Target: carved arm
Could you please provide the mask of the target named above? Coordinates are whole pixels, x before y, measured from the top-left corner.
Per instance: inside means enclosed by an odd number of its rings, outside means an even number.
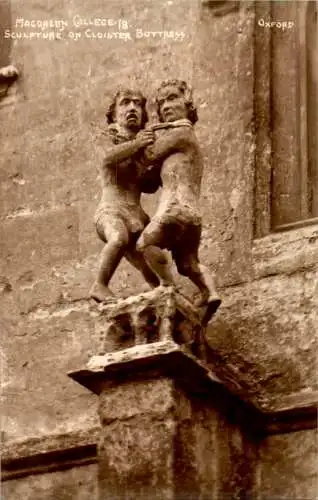
[[[144,156],[148,164],[153,164],[157,166],[161,166],[160,163],[168,156],[176,152],[185,151],[188,147],[191,141],[192,131],[187,127],[178,127],[180,128],[170,129],[166,131],[157,137],[154,144],[145,148],[145,152]]]
[[[130,158],[138,152],[141,148],[140,142],[137,140],[132,140],[116,145],[112,146],[107,152],[103,162],[102,169],[110,168],[114,167],[112,168],[118,167],[120,163]]]

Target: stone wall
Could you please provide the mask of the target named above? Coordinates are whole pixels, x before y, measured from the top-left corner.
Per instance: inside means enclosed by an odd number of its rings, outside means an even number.
[[[316,498],[317,492],[317,435],[316,430],[312,431],[304,431],[268,437],[264,442],[261,449],[260,458],[261,463],[259,473],[259,500],[267,500],[272,498],[287,499],[296,499],[311,500]]]
[[[269,155],[266,140],[260,141],[261,130],[254,117],[255,97],[266,96],[266,86],[260,89],[255,78],[260,72],[264,46],[257,41],[262,29],[257,23],[267,2],[257,2],[256,13],[252,2],[216,2],[193,0],[134,0],[101,2],[77,0],[68,4],[55,0],[28,3],[20,0],[4,0],[1,5],[1,28],[27,33],[32,29],[15,27],[16,19],[62,19],[68,22],[60,40],[26,39],[16,41],[0,38],[0,60],[3,65],[14,63],[21,75],[0,103],[1,137],[1,166],[0,309],[3,350],[1,354],[4,441],[8,444],[28,439],[89,429],[97,424],[96,397],[67,378],[66,373],[84,363],[93,352],[98,333],[95,321],[96,311],[86,298],[94,276],[101,245],[96,236],[92,220],[99,196],[98,166],[103,153],[104,114],[110,98],[119,84],[140,86],[150,97],[161,79],[173,77],[185,79],[194,85],[199,115],[197,132],[206,161],[202,192],[204,230],[201,251],[201,260],[216,272],[223,303],[208,331],[211,363],[231,373],[246,390],[246,394],[267,411],[311,404],[316,394],[315,359],[316,346],[314,335],[316,330],[318,234],[316,225],[254,239],[254,181],[257,164],[268,168]],[[89,18],[127,19],[131,40],[89,38],[85,27],[74,24]],[[139,292],[144,286],[141,277],[124,261],[112,281],[112,290],[124,296]],[[144,32],[175,31],[174,39],[135,37],[138,29]],[[158,199],[155,195],[144,197],[144,206],[151,215]],[[267,441],[265,461],[270,464],[276,437]],[[299,434],[286,438],[298,445]],[[181,279],[190,295],[193,289]],[[81,33],[76,41],[69,32]],[[154,108],[150,101],[150,114],[154,119]]]
[[[99,3],[76,2],[70,7],[55,1],[28,5],[14,0],[11,4],[12,30],[26,33],[32,30],[13,27],[17,18],[31,19],[64,19],[69,23],[68,31],[78,31],[83,37],[76,41],[66,37],[62,40],[18,40],[12,44],[11,59],[20,69],[21,74],[13,101],[4,99],[1,105],[1,121],[5,126],[2,134],[1,185],[1,250],[2,260],[1,279],[2,299],[1,308],[4,337],[3,367],[4,381],[3,397],[7,403],[4,430],[7,439],[17,439],[54,432],[62,432],[94,423],[96,399],[67,379],[66,373],[88,358],[93,349],[94,329],[94,310],[90,309],[87,297],[96,270],[98,255],[101,248],[92,221],[99,196],[98,167],[101,155],[102,132],[105,128],[105,109],[118,83],[139,85],[149,93],[169,73],[171,60],[175,63],[174,76],[192,79],[192,49],[198,12],[196,3],[180,1],[162,8],[149,1],[109,2],[106,9]],[[93,40],[84,38],[85,28],[74,29],[75,16],[81,19],[104,17],[115,20],[128,19],[132,34],[137,28],[185,32],[186,42],[161,40]],[[123,264],[114,279],[113,290],[128,295],[139,290],[143,283],[137,273],[128,265]]]
[[[247,425],[248,419],[244,409],[230,396],[216,387],[208,394],[193,394],[186,385],[178,383],[174,378],[166,378],[158,373],[154,376],[147,373],[138,378],[133,372],[128,379],[123,377],[120,387],[115,383],[102,392],[100,397],[101,437],[99,444],[99,482],[102,499],[108,494],[110,498],[145,499],[151,498],[160,500],[176,499],[180,500],[201,498],[215,500],[253,498],[256,494],[256,484],[254,477],[257,454],[257,446],[252,423]]]
[[[88,466],[59,471],[26,476],[18,479],[13,479],[4,483],[2,487],[2,492],[3,498],[14,500],[21,498],[28,500],[88,500],[86,499],[98,500],[97,475],[97,465],[90,465]]]

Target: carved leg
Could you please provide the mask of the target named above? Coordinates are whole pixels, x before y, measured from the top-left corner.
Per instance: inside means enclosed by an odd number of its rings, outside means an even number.
[[[221,300],[217,293],[214,280],[211,274],[207,268],[199,263],[197,255],[182,255],[178,254],[176,263],[178,270],[181,274],[187,277],[199,288],[201,297],[194,304],[199,307],[204,306],[208,306],[207,312],[206,316],[212,317],[211,316],[218,308],[221,302]]]
[[[204,281],[209,291],[209,295],[208,300],[209,302],[213,300],[214,300],[220,304],[221,301],[216,288],[215,280],[213,275],[205,265],[199,264],[199,268]]]
[[[151,221],[142,233],[137,242],[136,247],[137,251],[143,254],[149,266],[156,275],[160,281],[160,284],[164,286],[173,285],[174,283],[170,265],[167,257],[162,248],[166,248],[164,229],[163,225],[155,221]]]
[[[160,285],[165,286],[173,285],[174,283],[173,277],[170,264],[167,257],[162,249],[155,246],[148,246],[144,251],[145,256],[147,261],[149,265],[160,281]]]
[[[125,256],[128,261],[137,269],[142,273],[145,279],[149,285],[153,288],[157,287],[160,283],[159,279],[155,273],[148,264],[142,252],[138,252],[135,248],[129,248],[129,250],[125,252]]]
[[[108,289],[108,284],[126,250],[128,242],[128,233],[125,227],[122,226],[121,230],[113,233],[108,237],[100,258],[100,266],[97,277],[90,291],[90,296],[99,302],[107,302],[112,301],[113,293]]]

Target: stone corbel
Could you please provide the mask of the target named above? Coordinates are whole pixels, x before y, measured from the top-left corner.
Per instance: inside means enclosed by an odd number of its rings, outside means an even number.
[[[4,98],[7,95],[9,87],[15,82],[19,75],[18,71],[15,66],[11,65],[9,65],[4,67],[0,68],[0,99]]]

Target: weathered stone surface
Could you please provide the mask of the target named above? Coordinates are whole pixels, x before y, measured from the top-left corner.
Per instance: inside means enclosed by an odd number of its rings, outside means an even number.
[[[316,296],[317,272],[312,269],[305,272],[297,272],[290,276],[276,275],[230,289],[223,294],[224,301],[220,311],[208,330],[207,335],[210,350],[210,360],[213,365],[219,364],[229,370],[246,390],[248,394],[266,409],[285,407],[284,396],[288,399],[289,406],[294,398],[296,404],[298,394],[300,399],[311,393],[314,400],[317,383],[316,361],[317,343],[313,333],[316,329],[317,319],[317,301]]]
[[[40,270],[61,262],[72,259],[78,256],[78,217],[76,211],[72,207],[65,210],[55,210],[33,217],[21,215],[11,220],[6,220],[1,226],[1,255],[5,256],[1,263],[1,274],[5,275],[9,278],[20,276],[28,272],[34,274]]]
[[[235,415],[233,418],[234,406],[228,410],[230,411],[224,420],[220,414],[217,420],[216,433],[218,468],[217,476],[218,478],[216,498],[220,500],[230,498],[239,500],[242,498],[256,498],[255,477],[255,467],[257,456],[257,447],[255,437],[248,432],[249,424],[249,418],[245,420],[246,427],[243,431],[235,422]],[[203,412],[203,418],[207,418],[207,412]]]
[[[87,413],[94,412],[88,393],[64,378],[67,369],[76,369],[89,351],[91,335],[96,335],[95,321],[82,302],[93,278],[98,250],[93,225],[89,227],[99,190],[96,165],[103,153],[101,137],[105,125],[103,112],[119,80],[124,84],[134,82],[151,95],[161,80],[168,78],[172,66],[176,77],[189,81],[194,86],[200,119],[196,131],[204,148],[205,162],[202,197],[204,230],[200,259],[217,272],[225,301],[209,330],[211,362],[227,367],[251,397],[265,407],[279,408],[313,396],[316,383],[314,334],[317,330],[316,226],[276,234],[253,243],[254,137],[253,93],[255,88],[254,70],[259,60],[254,48],[254,15],[250,2],[240,2],[240,10],[217,17],[208,5],[188,0],[160,3],[143,0],[107,1],[107,7],[98,1],[88,3],[82,0],[66,5],[57,0],[46,2],[10,1],[0,3],[0,29],[10,27],[15,19],[67,18],[73,31],[72,16],[127,18],[132,29],[185,31],[186,36],[182,42],[148,37],[128,42],[117,40],[12,41],[2,39],[0,51],[1,65],[15,64],[22,73],[11,100],[1,106],[1,222],[4,229],[1,246],[1,335],[5,337],[2,369],[4,385],[9,384],[4,407],[4,431],[8,441],[84,425]],[[114,292],[126,297],[141,291],[142,281],[134,270],[123,262],[112,285]],[[211,475],[205,490],[207,498],[216,473],[210,446],[201,460]],[[268,175],[269,153],[266,132],[257,166]],[[76,308],[77,320],[56,319],[64,307]],[[157,197],[144,197],[147,212],[154,213]],[[275,456],[282,467],[289,453]],[[303,459],[303,477],[311,466]],[[265,85],[261,90],[264,101],[269,102]],[[30,320],[33,316],[44,314],[47,319]],[[35,492],[38,478],[29,478]],[[150,102],[150,116],[155,117],[154,106]],[[264,61],[258,72],[264,74],[266,69]],[[261,126],[267,126],[262,114]],[[203,432],[205,444],[210,439]]]
[[[79,31],[84,37],[87,27],[75,28],[73,21],[75,14],[83,19],[95,17],[128,20],[130,32],[134,35],[132,41],[86,39],[74,41],[67,37],[61,41],[30,40],[6,41],[1,46],[0,54],[3,66],[10,63],[9,56],[18,68],[22,68],[17,97],[10,105],[1,108],[1,122],[6,124],[2,131],[1,182],[2,244],[3,268],[0,273],[3,278],[1,311],[3,323],[2,334],[7,337],[5,344],[8,351],[4,356],[4,380],[11,379],[14,386],[26,389],[20,400],[8,400],[6,436],[14,438],[38,433],[38,426],[49,431],[63,427],[62,408],[69,396],[62,396],[63,376],[77,361],[70,335],[79,336],[84,357],[93,332],[91,319],[87,319],[85,309],[78,313],[84,319],[62,326],[65,319],[57,317],[70,307],[78,311],[82,304],[71,302],[84,300],[96,270],[96,257],[100,247],[95,234],[92,218],[99,192],[97,168],[103,152],[103,142],[100,138],[105,128],[105,109],[119,81],[132,83],[131,65],[122,62],[140,59],[140,67],[134,63],[134,83],[144,88],[154,88],[167,73],[173,58],[177,76],[189,79],[193,71],[189,64],[197,6],[184,1],[176,3],[173,10],[166,4],[159,11],[155,3],[133,1],[120,5],[117,1],[108,2],[106,12],[104,6],[97,2],[89,4],[81,1],[67,8],[58,1],[28,4],[13,0],[10,9],[6,2],[1,4],[1,27],[12,29],[16,18],[33,19],[65,19],[69,22],[68,31]],[[123,261],[114,283],[114,291],[126,296],[142,290],[142,278]],[[136,29],[159,31],[163,29],[186,33],[184,42],[145,37],[136,40]],[[21,365],[28,361],[34,347],[37,353],[46,352],[47,338],[52,335],[56,336],[49,350],[54,353],[46,368],[40,362],[30,361],[27,382]],[[54,410],[51,417],[45,399],[50,392],[50,383],[54,384]],[[29,417],[22,409],[31,399],[32,403]],[[66,413],[65,420],[72,427],[72,417]],[[81,421],[84,416],[80,410],[74,420]],[[116,80],[105,78],[105,74],[116,74]],[[66,381],[76,392],[82,389]],[[55,421],[57,407],[62,413]],[[41,379],[48,390],[40,389]],[[65,341],[65,328],[73,330],[68,332]],[[30,377],[35,369],[37,377]],[[37,337],[38,347],[33,344]],[[47,351],[45,362],[50,358]]]
[[[81,301],[83,304],[88,298],[90,285],[97,269],[98,254],[93,254],[83,259],[77,259],[64,262],[56,262],[54,266],[46,268],[42,267],[36,269],[30,266],[29,270],[20,274],[19,269],[12,268],[11,273],[3,266],[3,274],[0,279],[0,289],[1,299],[0,303],[1,317],[15,321],[23,321],[23,316],[38,310],[45,310],[49,311]],[[124,298],[139,292],[149,290],[148,285],[144,283],[141,274],[137,271],[124,259],[120,265],[117,272],[119,281],[114,281],[113,290]]]
[[[180,345],[172,340],[164,340],[140,344],[112,352],[100,355],[94,355],[85,366],[67,374],[76,381],[96,394],[100,394],[106,387],[125,379],[130,375],[142,375],[148,371],[153,372],[154,376],[168,375],[180,381],[195,392],[205,392],[217,387],[226,394],[235,394],[243,397],[243,392],[241,387],[229,379],[225,382],[221,381],[205,362],[192,353],[191,345],[184,344]],[[259,416],[259,412],[252,405],[248,405],[254,416]],[[245,405],[237,399],[237,405]]]
[[[2,395],[3,407],[7,408],[3,414],[3,437],[6,442],[13,440],[59,432],[66,432],[93,425],[96,421],[96,402],[93,395],[71,382],[66,375],[66,371],[74,369],[78,364],[87,361],[90,350],[94,351],[94,338],[93,319],[85,309],[72,306],[53,312],[37,310],[18,325],[13,325],[8,332],[8,338],[2,340],[4,377],[2,383]]]
[[[26,500],[86,500],[89,498],[93,500],[98,500],[97,466],[94,464],[62,471],[32,475],[23,478],[8,481],[2,484],[2,494],[4,498],[12,500],[17,500],[22,497]]]
[[[100,304],[97,308],[95,327],[99,328],[100,334],[99,354],[110,353],[139,345],[162,341],[173,341],[179,344],[185,344],[192,348],[199,347],[205,326],[204,321],[208,306],[197,308],[185,297],[172,287],[158,287],[153,290],[142,294],[131,296],[125,299],[120,299],[107,305]]]
[[[257,279],[268,276],[279,275],[291,275],[296,272],[308,270],[315,270],[317,266],[318,256],[318,230],[317,225],[310,225],[305,227],[283,233],[275,233],[259,239],[255,240],[252,249],[254,278]]]
[[[260,453],[259,490],[259,496],[260,500],[267,500],[268,498],[312,500],[316,498],[318,477],[317,476],[317,433],[315,429],[311,431],[302,431],[294,433],[268,437],[262,444]]]
[[[101,393],[100,400],[101,438],[98,449],[101,496],[108,494],[114,498],[132,498],[141,497],[173,499],[190,498],[222,499],[229,495],[238,499],[245,495],[253,495],[253,470],[255,458],[255,451],[251,443],[249,433],[239,426],[229,400],[217,398],[213,401],[199,398],[182,390],[180,386],[165,378],[145,377],[141,380],[133,379],[124,381],[120,386],[109,387]]]
[[[249,274],[250,260],[249,250],[252,238],[252,219],[253,193],[252,189],[254,140],[252,124],[253,110],[253,45],[254,13],[249,2],[241,2],[240,14],[232,12],[225,16],[215,17],[213,11],[206,6],[201,10],[198,25],[199,36],[194,48],[194,72],[193,85],[199,98],[199,111],[200,119],[197,130],[200,143],[204,144],[205,162],[204,180],[202,187],[203,220],[206,229],[201,249],[201,260],[216,269],[220,285],[224,286],[245,280]]]
[[[102,494],[120,498],[124,495],[128,498],[133,498],[145,496],[156,498],[170,498],[173,487],[173,481],[169,464],[173,459],[173,439],[175,427],[173,416],[168,416],[173,406],[172,386],[170,381],[166,380],[133,384],[129,383],[123,386],[102,394],[100,401],[100,416],[102,424],[101,437],[98,448],[99,462],[99,478],[102,498]],[[123,485],[120,489],[119,482]]]
[[[41,456],[44,463],[43,457],[46,457],[46,464],[56,466],[59,461],[63,463],[63,453],[68,452],[72,453],[72,458],[76,460],[76,450],[79,459],[80,457],[80,450],[84,448],[88,449],[86,454],[90,453],[92,458],[94,458],[94,447],[98,439],[100,429],[99,426],[86,429],[82,429],[64,434],[50,434],[44,437],[34,437],[29,439],[21,440],[7,444],[2,442],[2,465],[3,471],[10,473],[19,472],[19,468],[26,469],[30,466],[31,470],[33,466],[45,468],[45,464],[41,462]]]

